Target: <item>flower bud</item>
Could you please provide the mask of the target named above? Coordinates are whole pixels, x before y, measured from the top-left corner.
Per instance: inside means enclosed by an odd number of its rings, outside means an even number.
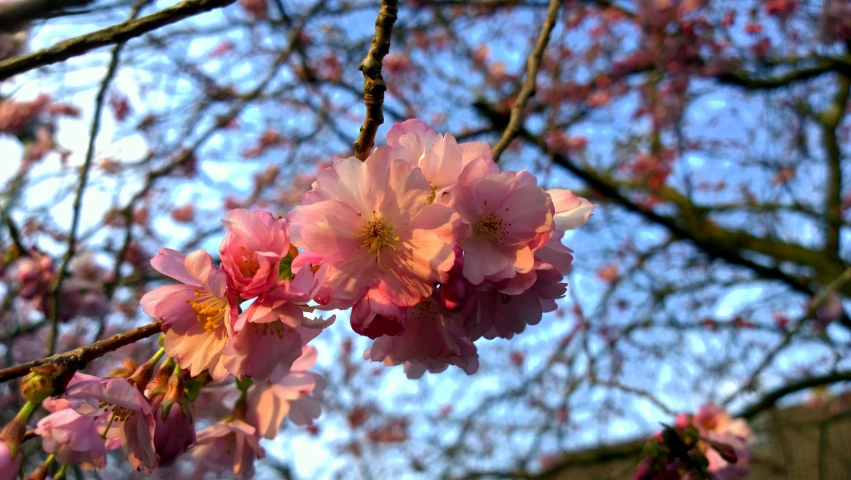
[[[37,404],[41,403],[45,399],[53,395],[53,379],[49,372],[45,370],[37,371],[38,367],[36,367],[21,380],[21,392],[23,397],[27,400]]]
[[[452,277],[447,283],[441,285],[438,291],[438,295],[441,302],[446,309],[452,311],[460,311],[465,305],[470,293],[470,285],[468,281],[461,276],[457,275]]]
[[[110,370],[108,376],[116,378],[128,378],[137,370],[139,366],[137,362],[130,358],[126,358],[122,364],[122,366],[115,369]]]
[[[48,465],[41,465],[32,472],[25,480],[46,480],[48,473]]]
[[[23,456],[17,451],[13,455],[11,451],[13,449],[4,441],[0,439],[0,479],[5,480],[12,480],[16,479],[21,468]]]
[[[738,460],[738,456],[734,448],[728,444],[711,440],[708,440],[709,445],[726,461],[730,463],[736,463]]]
[[[194,424],[189,403],[184,394],[184,382],[181,372],[176,370],[169,380],[167,389],[159,405],[152,405],[156,423],[154,443],[156,451],[160,458],[161,464],[173,460],[195,444],[196,438]]]

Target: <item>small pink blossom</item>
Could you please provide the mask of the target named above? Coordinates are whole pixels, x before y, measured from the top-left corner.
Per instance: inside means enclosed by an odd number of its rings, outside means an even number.
[[[427,371],[438,373],[446,369],[449,365],[456,365],[470,375],[478,370],[478,354],[475,346],[458,324],[457,315],[445,309],[435,300],[431,298],[406,309],[405,332],[398,336],[383,336],[375,340],[371,348],[365,352],[364,358],[382,362],[389,366],[404,364],[408,378],[419,378]]]
[[[164,345],[167,355],[172,357],[184,368],[189,368],[191,376],[196,376],[206,369],[215,380],[222,381],[228,374],[221,351],[228,343],[232,331],[235,312],[234,301],[227,288],[226,274],[212,265],[212,259],[206,251],[198,250],[188,255],[169,249],[162,249],[151,261],[151,265],[158,271],[184,284],[160,287],[144,295],[140,301],[145,313],[164,322],[165,341]]]
[[[83,416],[66,404],[65,408],[57,410],[39,421],[35,430],[36,434],[42,437],[42,447],[47,453],[56,454],[56,458],[59,463],[78,465],[98,469],[104,468],[106,463],[106,449],[105,440],[101,437],[99,432],[103,430],[108,422],[107,415],[93,416]]]
[[[561,273],[551,268],[541,268],[492,285],[487,282],[476,288],[469,301],[461,312],[460,318],[467,331],[467,335],[473,340],[483,337],[491,339],[498,337],[509,339],[525,330],[526,325],[537,325],[541,320],[544,313],[555,311],[557,307],[556,300],[563,297],[567,288]]]
[[[235,474],[245,478],[251,478],[254,474],[254,463],[256,459],[265,457],[265,451],[259,443],[260,438],[255,428],[240,420],[235,420],[217,422],[202,431],[198,432],[196,445],[191,451],[192,456],[203,460],[212,466],[229,469]]]
[[[547,191],[552,200],[554,213],[553,219],[555,226],[552,238],[539,249],[535,251],[535,255],[540,261],[552,265],[560,272],[567,273],[573,261],[572,250],[561,243],[566,231],[578,228],[586,223],[597,206],[568,190],[558,189],[552,189]]]
[[[710,447],[706,449],[706,456],[710,463],[708,469],[720,480],[733,480],[744,478],[749,471],[751,454],[750,446],[755,440],[754,434],[744,419],[732,419],[730,414],[717,405],[711,404],[705,404],[700,407],[696,413],[693,420],[695,426],[699,429],[701,436],[711,441],[730,447],[737,458],[736,463],[727,462],[717,450]]]
[[[261,210],[251,212],[245,209],[234,209],[227,212],[223,222],[228,231],[220,244],[221,267],[228,275],[228,283],[245,299],[259,296],[274,287],[279,275],[279,265],[283,257],[287,255],[289,244],[286,219],[273,217],[270,213]]]
[[[81,415],[93,417],[102,416],[105,412],[110,414],[106,427],[108,435],[118,429],[118,437],[133,469],[150,471],[158,465],[159,460],[155,452],[153,440],[155,425],[150,406],[145,398],[134,385],[124,378],[101,378],[77,372],[69,383],[63,397],[70,402],[70,407]]]
[[[270,380],[276,382],[289,372],[290,367],[302,353],[302,347],[334,322],[334,318],[310,320],[305,317],[305,304],[313,298],[322,286],[327,268],[321,268],[314,274],[311,267],[300,269],[292,281],[279,281],[276,288],[256,300],[239,318],[235,326],[236,335],[232,339],[226,350],[225,368],[240,379],[247,376],[256,381]]]
[[[372,155],[363,163],[353,157],[336,161],[333,166],[320,172],[312,190],[305,194],[302,205],[293,209],[289,216],[292,243],[322,258],[322,264],[330,267],[321,298],[337,299],[336,307],[351,306],[371,288],[377,288],[397,306],[414,305],[432,293],[434,283],[441,280],[452,265],[459,221],[458,215],[449,207],[436,203],[428,204],[430,185],[420,169],[403,160],[393,160],[381,155]]]
[[[246,419],[248,423],[257,428],[258,434],[269,439],[274,439],[285,417],[289,417],[291,421],[297,425],[308,425],[321,414],[320,400],[326,383],[319,374],[307,371],[316,362],[317,354],[315,347],[304,347],[302,355],[293,365],[289,373],[278,382],[257,385],[248,392]]]
[[[550,240],[554,231],[553,207],[548,195],[538,187],[535,177],[526,172],[509,172],[481,175],[484,166],[479,162],[467,168],[453,191],[453,206],[459,213],[463,222],[460,244],[464,251],[463,276],[475,285],[481,284],[486,277],[511,278],[517,274],[530,272],[534,266],[534,251]]]
[[[357,333],[374,339],[384,335],[400,335],[404,330],[404,321],[406,317],[405,309],[394,304],[377,289],[370,289],[366,295],[353,306],[350,316],[350,323],[353,330]]]
[[[391,150],[385,153],[393,158],[402,158],[420,168],[429,182],[431,189],[430,201],[440,201],[444,193],[457,182],[466,166],[477,160],[483,161],[490,173],[499,173],[499,168],[493,161],[493,155],[490,146],[483,142],[470,142],[459,144],[451,134],[438,134],[423,121],[416,119],[411,119],[401,123],[394,124],[388,132],[387,137],[388,147],[380,147],[379,150],[386,148]]]

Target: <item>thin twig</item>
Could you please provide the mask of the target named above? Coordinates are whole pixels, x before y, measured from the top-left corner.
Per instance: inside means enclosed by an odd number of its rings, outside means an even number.
[[[100,86],[95,101],[87,148],[76,191],[73,206],[73,216],[67,244],[67,248],[58,271],[56,282],[52,287],[50,298],[52,309],[50,313],[51,329],[46,354],[51,355],[55,353],[58,334],[59,315],[61,291],[62,284],[67,276],[70,263],[74,256],[76,247],[79,224],[82,208],[82,200],[88,180],[89,173],[94,157],[96,139],[99,133],[103,109],[107,91],[120,63],[120,53],[127,40],[116,43],[112,51],[109,65]],[[135,19],[144,5],[148,3],[148,0],[140,0],[133,8],[129,20]]]
[[[798,320],[794,328],[790,329],[779,343],[770,351],[765,355],[759,365],[755,368],[739,390],[728,395],[722,402],[723,405],[727,405],[742,393],[754,387],[763,371],[766,368],[771,364],[779,353],[789,346],[797,334],[802,330],[804,326],[810,324],[809,320],[815,315],[817,310],[825,305],[831,296],[837,292],[843,289],[845,285],[851,283],[851,268],[848,268],[833,282],[815,296],[804,313]]]
[[[354,144],[355,156],[362,161],[368,157],[374,145],[374,140],[378,128],[384,121],[383,109],[384,95],[387,88],[381,72],[383,59],[389,52],[392,28],[397,18],[398,2],[394,0],[382,0],[382,5],[375,23],[375,34],[368,54],[359,67],[364,77],[364,104],[366,108],[366,114],[357,139]]]
[[[23,364],[17,365],[0,370],[0,383],[27,375],[31,369],[48,363],[66,366],[76,371],[84,368],[90,362],[108,353],[154,335],[161,332],[162,321],[156,321],[127,332],[117,334],[107,339],[63,353],[46,357]]]
[[[236,0],[187,0],[174,6],[136,20],[129,20],[123,23],[64,41],[40,51],[27,55],[17,57],[0,62],[0,80],[4,80],[21,73],[40,67],[66,60],[104,46],[121,43],[149,32],[197,14],[229,5]]]
[[[527,60],[527,69],[525,81],[517,97],[512,106],[509,123],[502,136],[493,150],[493,161],[498,161],[501,155],[517,134],[520,124],[522,112],[530,97],[534,95],[536,87],[536,78],[544,51],[549,41],[551,33],[555,25],[559,8],[562,3],[562,0],[551,0],[549,4],[547,14],[535,47]]]
[[[790,383],[771,391],[766,394],[759,400],[753,404],[745,408],[738,416],[749,420],[764,411],[773,407],[779,399],[785,396],[798,391],[818,386],[851,381],[851,371],[837,372],[825,375],[805,378],[801,380]]]

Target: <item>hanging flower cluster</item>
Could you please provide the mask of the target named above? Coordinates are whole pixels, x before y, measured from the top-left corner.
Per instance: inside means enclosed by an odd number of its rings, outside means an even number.
[[[39,421],[36,430],[51,461],[97,469],[105,467],[107,450],[122,448],[134,470],[150,471],[188,453],[201,469],[228,470],[244,478],[253,475],[255,459],[265,457],[260,438],[274,439],[286,416],[296,425],[310,425],[321,413],[319,401],[325,386],[322,377],[308,370],[316,362],[317,350],[308,344],[336,320],[309,313],[349,308],[352,330],[374,340],[364,357],[390,365],[402,365],[411,379],[455,365],[471,375],[479,368],[475,340],[512,337],[540,321],[544,312],[552,312],[567,289],[562,278],[572,263],[572,251],[560,243],[566,231],[584,225],[596,206],[566,190],[543,190],[529,172],[500,171],[487,144],[476,142],[459,144],[451,134],[439,135],[418,119],[391,127],[386,146],[377,148],[364,162],[348,157],[321,171],[300,204],[285,219],[264,211],[230,210],[222,221],[227,230],[219,248],[220,264],[204,249],[185,254],[165,247],[150,262],[154,269],[178,282],[148,291],[140,300],[144,312],[162,323],[161,349],[141,367],[130,362],[103,378],[76,372],[61,396],[44,402],[51,413]],[[227,406],[231,414],[196,433],[193,417],[198,391],[211,381],[224,382],[218,404]],[[16,272],[28,299],[42,298],[56,275],[47,257],[31,256]],[[21,428],[0,433],[0,470],[18,472]],[[89,259],[74,266],[75,288],[103,282],[102,274]],[[41,396],[24,395],[38,403],[55,390],[34,372],[22,385]]]
[[[711,478],[719,480],[736,480],[746,477],[749,471],[751,454],[750,447],[755,438],[745,419],[732,419],[729,413],[714,404],[707,404],[700,407],[695,415],[677,415],[674,426],[668,426],[649,439],[644,449],[643,459],[635,473],[634,480],[676,479],[683,478]]]
[[[572,263],[571,250],[560,243],[564,233],[585,223],[596,206],[566,190],[543,191],[529,172],[500,171],[487,144],[479,142],[458,143],[451,134],[439,134],[417,119],[392,126],[387,137],[387,146],[378,148],[363,162],[353,158],[341,159],[319,174],[311,190],[289,216],[292,243],[305,251],[293,262],[294,268],[310,262],[328,269],[324,284],[319,289],[316,301],[327,308],[351,308],[351,326],[358,333],[376,340],[364,357],[390,365],[404,364],[408,377],[417,378],[426,371],[439,372],[454,364],[471,375],[479,367],[475,339],[509,338],[540,321],[543,313],[553,311],[566,290],[563,275]]]

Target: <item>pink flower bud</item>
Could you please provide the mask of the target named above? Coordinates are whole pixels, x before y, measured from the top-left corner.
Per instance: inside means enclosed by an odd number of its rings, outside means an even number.
[[[155,448],[161,462],[169,462],[183,453],[196,442],[196,433],[189,403],[184,394],[184,384],[183,377],[180,372],[176,372],[169,381],[167,390],[161,405],[154,405],[153,407],[156,424],[154,442]]]
[[[10,448],[5,441],[0,441],[0,480],[16,480],[18,477],[18,473],[20,470],[23,456],[18,452],[16,455],[12,456],[10,452]]]

